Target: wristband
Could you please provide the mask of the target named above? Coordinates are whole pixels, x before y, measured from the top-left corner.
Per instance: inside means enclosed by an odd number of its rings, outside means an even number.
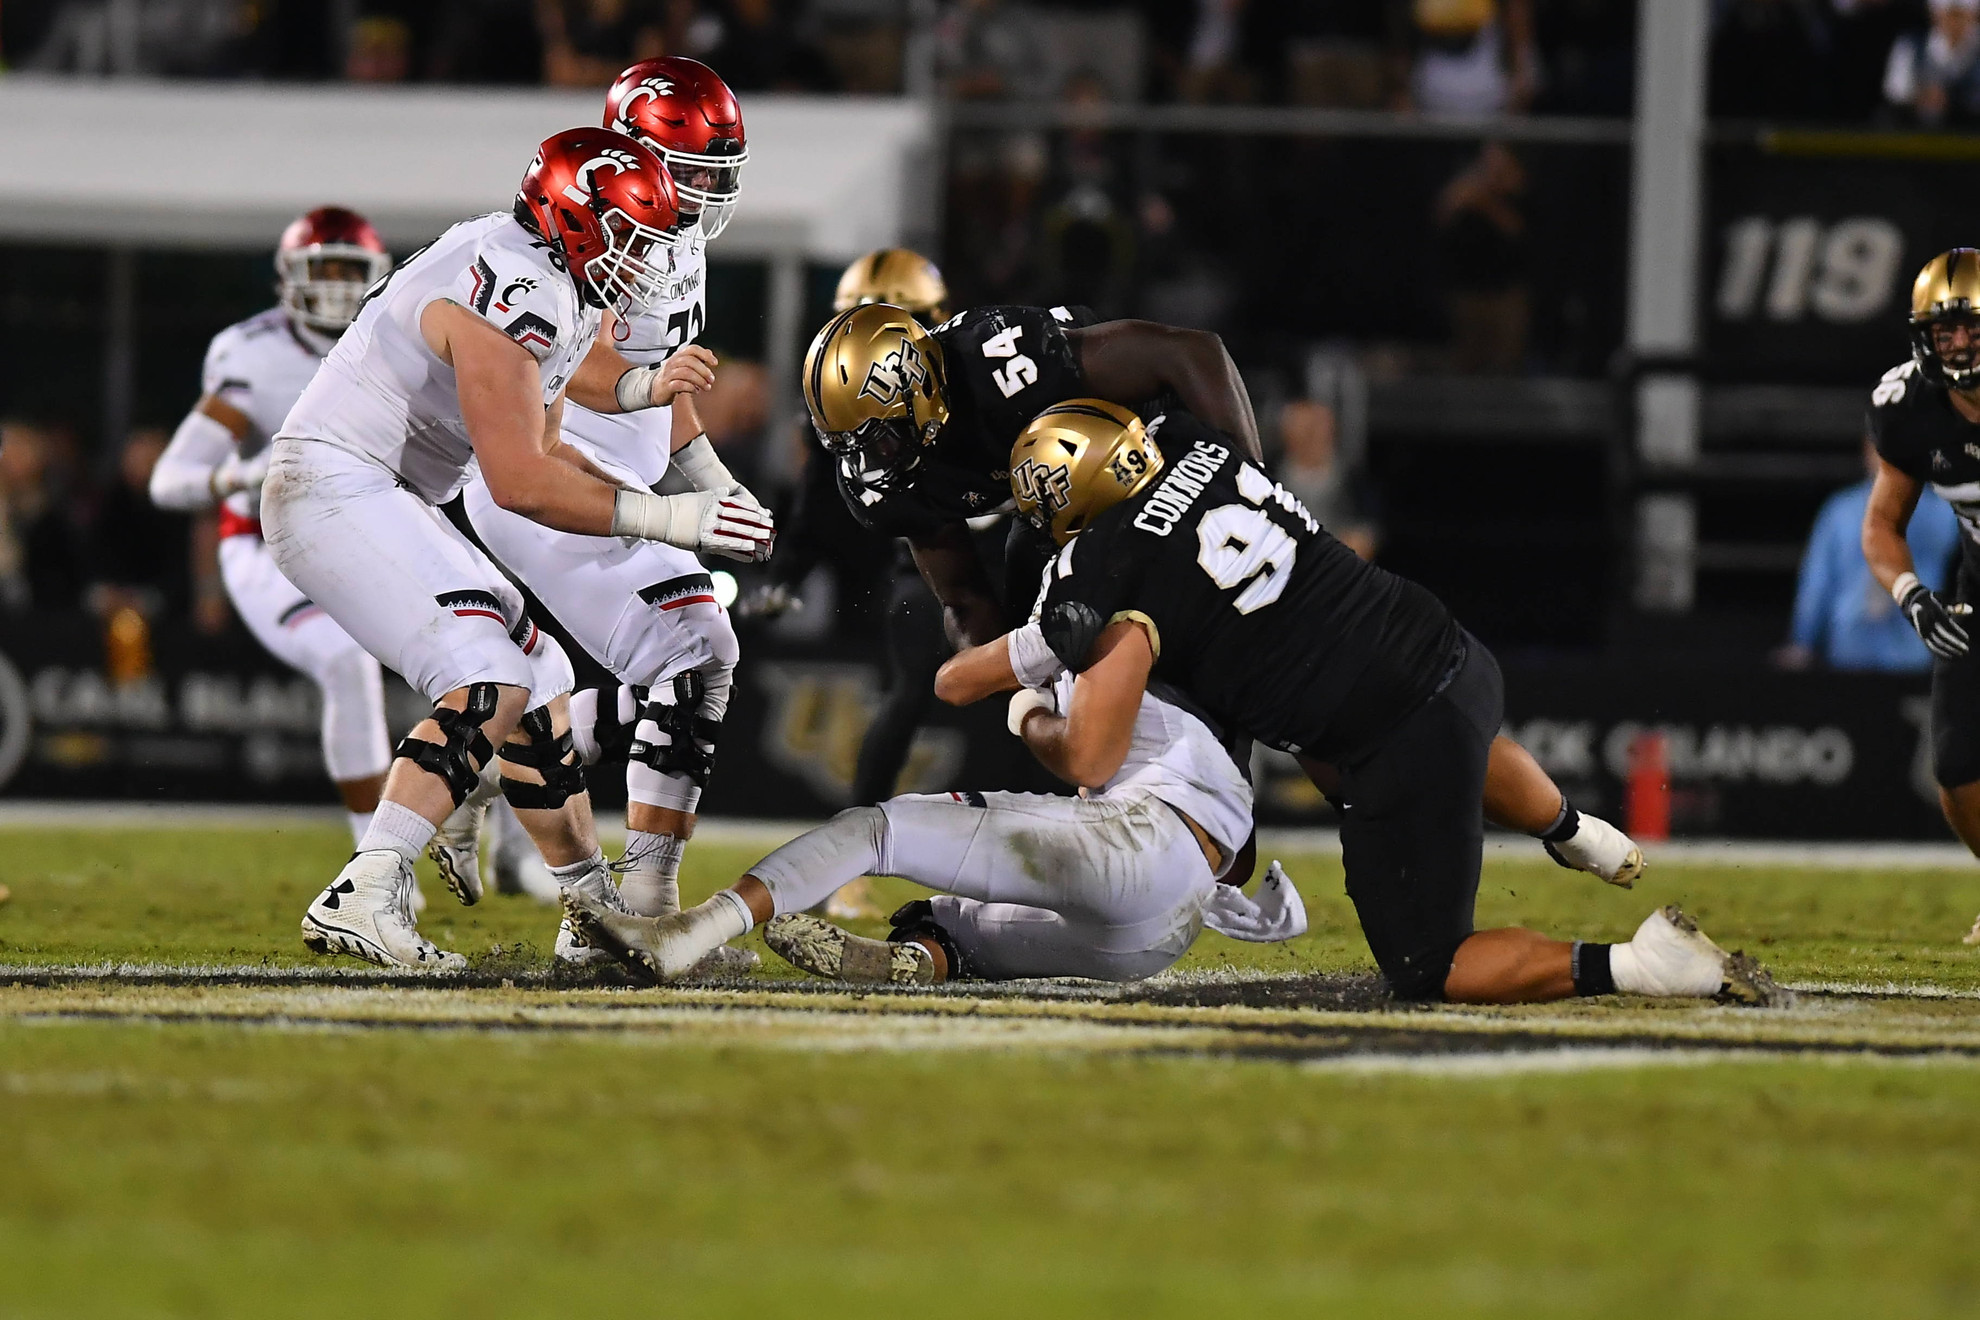
[[[1025,719],[1032,713],[1040,710],[1056,714],[1056,700],[1051,693],[1024,687],[1011,697],[1007,712],[1007,727],[1013,736],[1022,738]]]
[[[1890,590],[1893,598],[1901,607],[1914,589],[1923,585],[1914,572],[1906,571],[1898,576]]]
[[[695,545],[699,521],[699,507],[689,517],[683,506],[694,502],[698,497],[669,497],[621,488],[616,495],[610,535],[677,544]]]
[[[736,489],[738,485],[733,475],[718,456],[703,432],[672,453],[669,464],[698,490],[712,490],[725,493]]]
[[[1054,680],[1063,670],[1063,666],[1046,641],[1039,623],[1030,622],[1006,635],[1009,658],[1014,675],[1026,688],[1042,688]]]
[[[635,366],[622,373],[615,385],[615,397],[621,411],[627,413],[649,409],[655,406],[651,396],[652,381],[659,373],[659,368],[652,366]]]

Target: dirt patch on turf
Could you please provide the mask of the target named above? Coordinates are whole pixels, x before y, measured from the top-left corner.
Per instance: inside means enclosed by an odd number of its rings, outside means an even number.
[[[1335,975],[1310,973],[1293,975],[1223,976],[1149,981],[1121,988],[1112,998],[1121,1002],[1183,1007],[1232,1007],[1317,1009],[1355,1012],[1400,1007],[1382,978],[1375,975]]]

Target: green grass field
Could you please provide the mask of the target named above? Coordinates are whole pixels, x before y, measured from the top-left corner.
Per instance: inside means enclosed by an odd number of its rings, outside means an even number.
[[[1537,862],[1489,865],[1480,920],[1620,939],[1657,903],[1682,901],[1722,943],[1758,952],[1782,980],[1815,988],[1787,1011],[1621,1001],[1512,1010],[1193,1007],[1164,1002],[791,993],[772,957],[749,988],[672,991],[543,988],[535,978],[555,925],[545,909],[507,898],[462,911],[433,883],[426,931],[522,985],[408,989],[284,974],[334,966],[302,950],[294,922],[349,847],[338,829],[0,830],[0,1113],[0,1316],[534,1315],[833,1316],[913,1309],[940,1315],[1933,1316],[1980,1311],[1980,953],[1958,943],[1980,905],[1980,873],[1658,867],[1630,894]],[[1206,935],[1186,966],[1246,974],[1367,972],[1335,861],[1289,857],[1316,928],[1296,944],[1259,950]],[[688,852],[691,897],[729,879],[761,850],[698,844]]]

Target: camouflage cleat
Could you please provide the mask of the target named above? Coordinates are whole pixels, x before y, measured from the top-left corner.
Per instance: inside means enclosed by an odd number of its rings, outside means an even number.
[[[1793,1006],[1795,999],[1793,992],[1779,986],[1769,972],[1755,959],[1743,951],[1736,951],[1727,956],[1725,968],[1726,983],[1716,997],[1719,1001],[1766,1008],[1784,1008]]]
[[[936,967],[927,950],[917,943],[874,940],[852,934],[831,923],[803,913],[791,913],[774,918],[764,928],[764,939],[771,949],[795,967],[826,978],[864,984],[926,985],[936,983]]]

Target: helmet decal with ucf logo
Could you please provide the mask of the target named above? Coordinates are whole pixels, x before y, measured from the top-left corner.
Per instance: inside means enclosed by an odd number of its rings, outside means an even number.
[[[1009,472],[1014,494],[1019,501],[1036,509],[1040,524],[1047,524],[1071,502],[1071,469],[1067,464],[1044,463],[1035,458],[1026,458]]]
[[[887,405],[923,389],[931,376],[917,345],[903,341],[893,352],[873,362],[859,393]]]

